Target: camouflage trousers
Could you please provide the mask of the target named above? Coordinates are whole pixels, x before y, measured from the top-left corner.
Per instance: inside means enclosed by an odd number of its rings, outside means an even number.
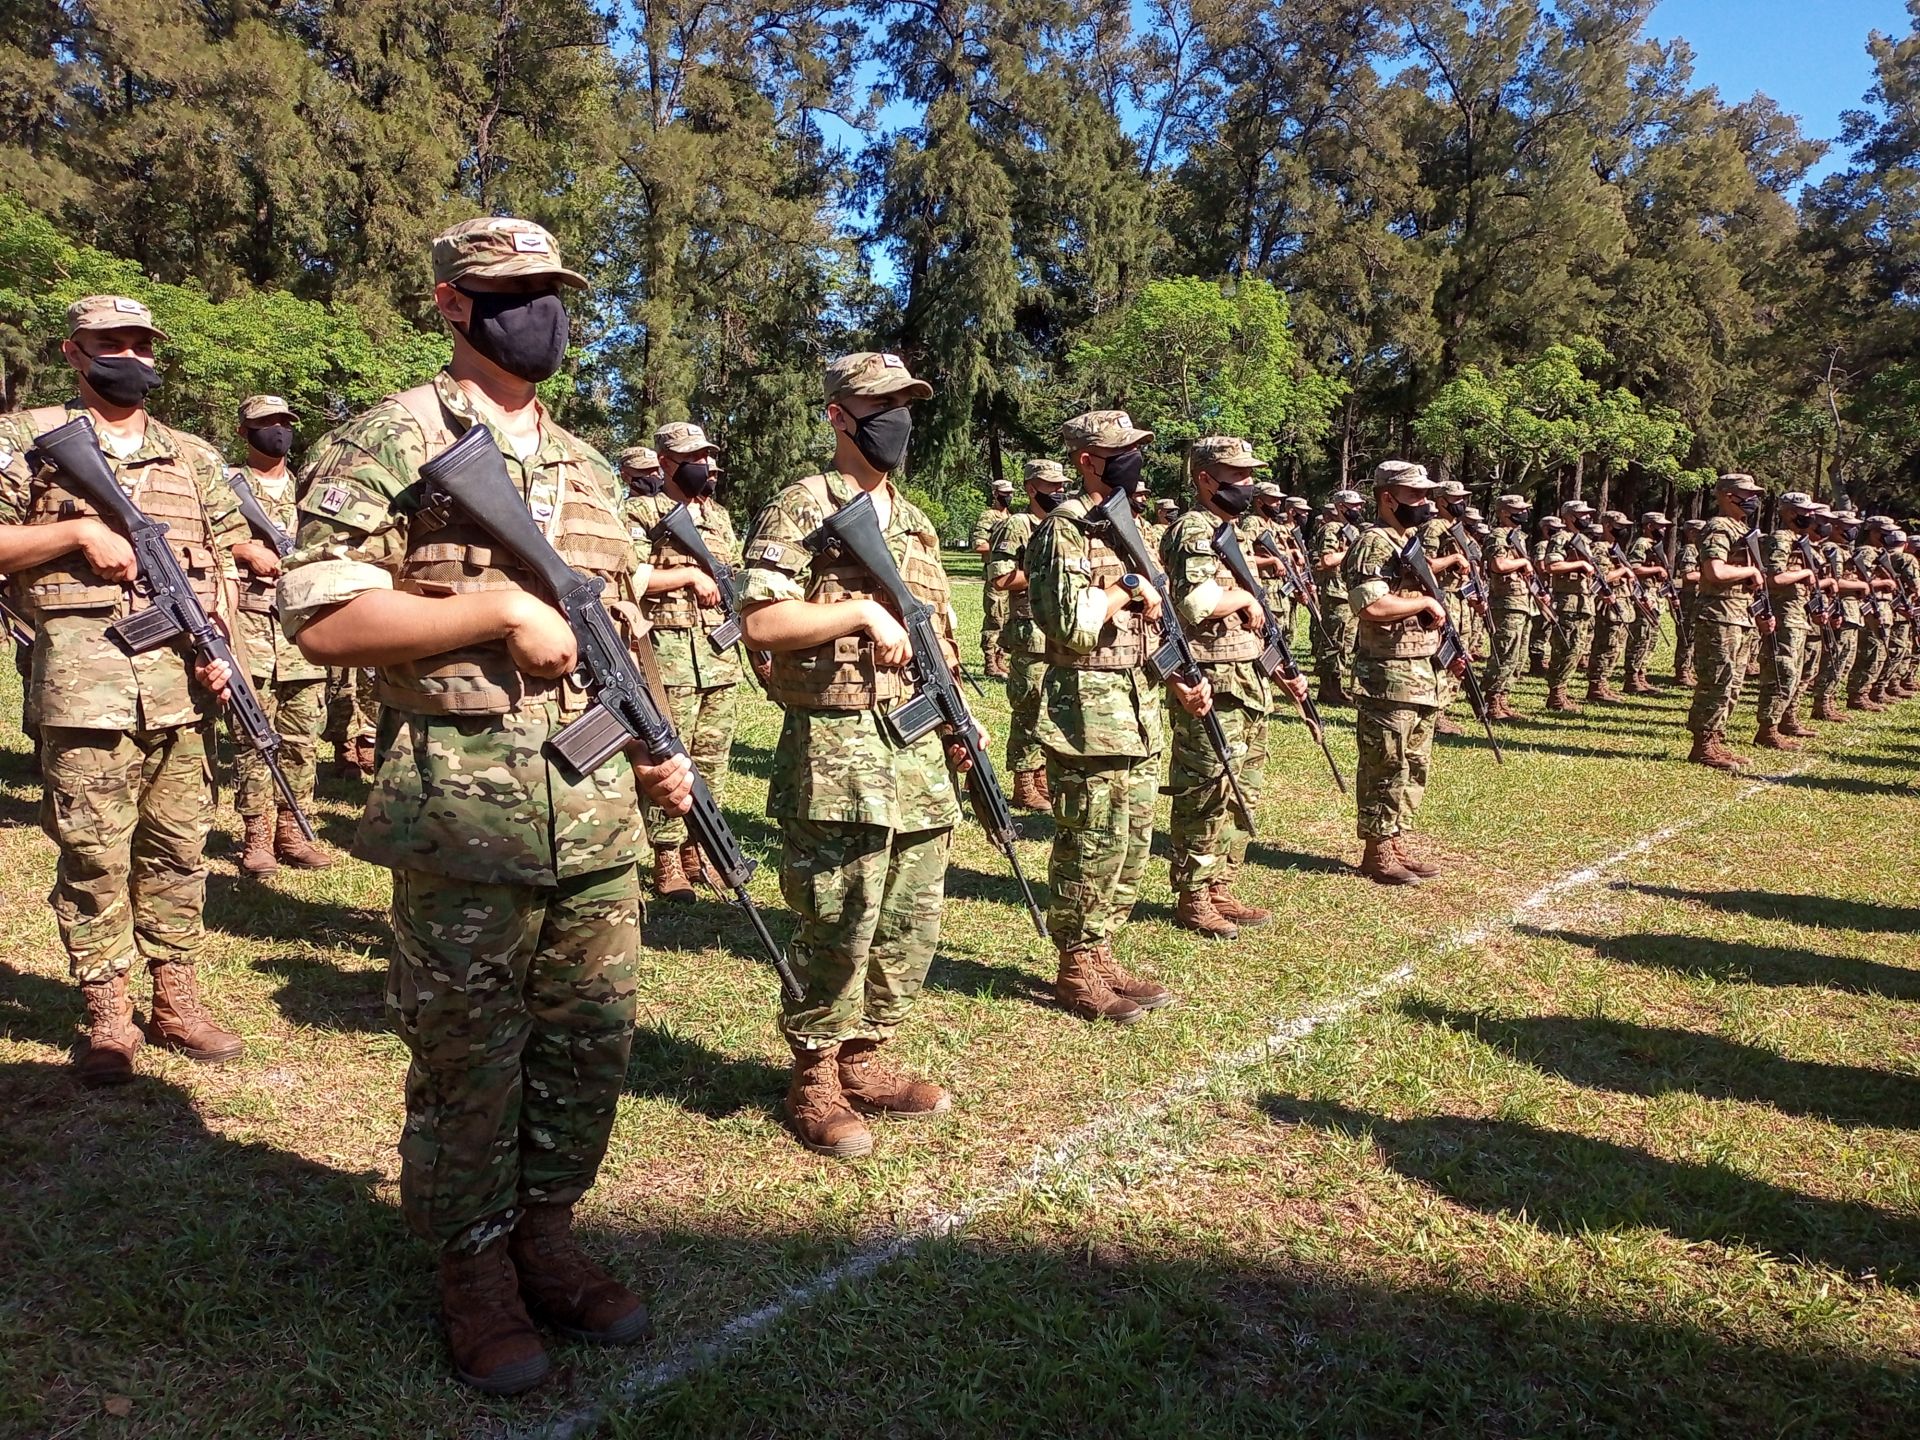
[[[1625,669],[1630,677],[1642,674],[1648,669],[1661,629],[1658,617],[1637,614],[1628,629],[1625,651]]]
[[[1894,627],[1885,679],[1907,679],[1913,673],[1915,658],[1915,637],[1913,623],[1903,620]]]
[[[1812,693],[1814,682],[1824,658],[1826,649],[1831,642],[1831,633],[1824,625],[1814,624],[1808,627],[1806,644],[1802,648],[1801,689],[1808,693]]]
[[[980,639],[983,662],[989,671],[996,670],[1006,653],[1002,641],[1002,632],[1010,616],[1010,594],[984,585],[982,607],[983,615]]]
[[[1232,883],[1244,861],[1252,835],[1235,816],[1228,781],[1206,735],[1203,722],[1172,705],[1172,739],[1169,784],[1171,798],[1171,881],[1174,891],[1184,893],[1219,883]],[[1234,773],[1254,810],[1258,811],[1268,756],[1268,715],[1216,691],[1215,709],[1231,755]]]
[[[1355,788],[1358,836],[1364,840],[1389,838],[1410,827],[1428,781],[1438,710],[1432,707],[1361,698],[1357,702],[1356,729],[1357,754]]]
[[[798,920],[788,948],[805,993],[800,1001],[783,1000],[782,1028],[791,1044],[818,1049],[855,1038],[885,1040],[906,1019],[923,987],[939,940],[951,830],[895,831],[882,826],[782,817],[782,894]]]
[[[1693,663],[1696,677],[1694,694],[1687,727],[1695,736],[1724,731],[1736,706],[1757,632],[1752,628],[1706,620],[1696,621]]]
[[[1519,610],[1494,610],[1489,631],[1489,650],[1482,687],[1489,699],[1508,694],[1519,674],[1526,655],[1530,631],[1537,618]]]
[[[1619,665],[1627,644],[1629,623],[1604,614],[1595,618],[1589,652],[1588,675],[1590,683],[1601,683],[1609,680]]]
[[[1676,622],[1676,643],[1673,674],[1677,681],[1683,675],[1691,657],[1695,636],[1696,623],[1695,616],[1695,597],[1683,593],[1680,614]]]
[[[323,737],[339,747],[355,739],[371,744],[376,739],[379,707],[374,691],[374,679],[372,670],[346,668],[330,670],[326,684],[326,719]]]
[[[74,980],[95,983],[132,970],[136,954],[150,966],[193,963],[202,945],[206,873],[203,848],[214,817],[210,726],[193,725],[129,732],[42,726],[43,826],[60,848],[50,900]]]
[[[1861,630],[1858,626],[1843,625],[1838,629],[1829,633],[1823,646],[1819,669],[1814,682],[1812,693],[1816,702],[1829,701],[1840,691],[1855,661]]]
[[[1049,902],[1046,927],[1055,946],[1065,951],[1111,939],[1128,920],[1150,856],[1158,787],[1158,758],[1068,756],[1047,752],[1047,777],[1052,792],[1055,833],[1048,866]]]
[[[699,773],[718,802],[722,796],[729,771],[731,745],[736,722],[738,685],[728,685],[704,690],[678,686],[665,687],[669,719]],[[671,815],[649,804],[644,809],[644,822],[650,841],[657,846],[686,844],[688,832],[684,817]]]
[[[1042,700],[1041,689],[1047,663],[1042,656],[1009,652],[1006,694],[1011,713],[1006,737],[1005,758],[1009,774],[1041,768],[1044,763],[1044,754],[1035,735]]]
[[[1527,644],[1529,660],[1544,668],[1548,663],[1554,629],[1547,615],[1543,613],[1533,617],[1530,625]]]
[[[322,680],[255,682],[260,700],[282,742],[279,760],[297,802],[305,809],[314,794],[317,744],[325,717],[324,694],[327,682]],[[237,812],[243,817],[271,815],[278,809],[279,799],[272,777],[256,751],[243,741],[235,743],[235,799]]]
[[[1323,626],[1315,657],[1317,680],[1323,686],[1339,685],[1343,689],[1351,685],[1352,665],[1358,622],[1345,600],[1339,600],[1322,609]]]
[[[1804,662],[1808,644],[1808,632],[1805,628],[1781,626],[1771,638],[1760,640],[1761,673],[1757,698],[1757,717],[1760,728],[1776,727],[1783,717],[1799,704],[1804,677]]]
[[[1859,632],[1858,651],[1847,677],[1846,691],[1849,702],[1858,701],[1875,685],[1883,681],[1889,650],[1889,637],[1886,627],[1866,626]]]
[[[1561,609],[1557,614],[1562,628],[1551,631],[1550,654],[1547,679],[1551,688],[1564,689],[1570,682],[1581,656],[1588,649],[1595,623],[1593,615],[1569,613]]]
[[[406,1118],[399,1142],[401,1208],[414,1232],[446,1249],[476,1251],[508,1232],[529,1203],[572,1204],[590,1187],[603,1159],[625,1079],[635,1013],[642,907],[636,868],[624,866],[573,877],[554,887],[483,883],[404,869],[394,871],[392,917],[396,946],[389,973],[387,1004],[411,1056],[405,1087]]]
[[[1468,650],[1467,663],[1471,664],[1473,649],[1469,634],[1475,615],[1458,591],[1446,591],[1443,602],[1449,618],[1461,640]],[[1436,667],[1440,709],[1443,713],[1458,699],[1464,688],[1460,678],[1449,668]]]

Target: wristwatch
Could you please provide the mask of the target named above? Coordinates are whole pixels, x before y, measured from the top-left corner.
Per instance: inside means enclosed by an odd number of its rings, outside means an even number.
[[[1118,583],[1132,595],[1137,596],[1143,588],[1145,584],[1143,577],[1137,573],[1129,572],[1121,576]]]

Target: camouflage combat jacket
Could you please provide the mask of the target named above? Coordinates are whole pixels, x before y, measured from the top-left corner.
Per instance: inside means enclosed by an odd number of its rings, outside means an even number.
[[[1313,561],[1318,562],[1344,548],[1350,548],[1357,535],[1349,523],[1336,519],[1323,523],[1315,535],[1312,551]],[[1330,570],[1311,569],[1310,573],[1318,588],[1324,605],[1343,603],[1349,598],[1344,565]]]
[[[1848,558],[1843,572],[1855,578],[1881,580],[1885,578],[1878,565],[1881,549],[1876,544],[1859,543]],[[1892,623],[1893,610],[1889,597],[1885,592],[1875,590],[1859,595],[1863,620],[1868,625],[1883,629]]]
[[[1808,628],[1807,602],[1810,584],[1803,581],[1787,587],[1769,587],[1769,594],[1776,622],[1780,627],[1803,630]],[[1777,530],[1762,536],[1761,551],[1764,567],[1769,576],[1804,567],[1792,531]]]
[[[1511,558],[1528,559],[1526,536],[1517,525],[1505,528],[1495,527],[1491,532],[1485,551],[1486,580],[1490,594],[1490,611],[1505,615],[1517,614],[1532,616],[1538,613],[1527,579],[1527,572],[1521,568],[1502,575],[1495,567],[1494,561]]]
[[[1747,558],[1743,540],[1749,528],[1744,521],[1723,516],[1717,516],[1709,521],[1701,540],[1699,553],[1702,575],[1698,595],[1696,619],[1743,628],[1755,627],[1749,604],[1756,588],[1752,581],[1742,581],[1727,585],[1712,584],[1705,577],[1704,565],[1710,560],[1737,567],[1747,565]]]
[[[716,655],[706,636],[725,621],[722,608],[700,606],[691,587],[643,595],[642,612],[650,624],[650,638],[661,683],[674,688],[713,690],[737,684],[741,677],[738,646]],[[689,507],[702,539],[716,562],[737,570],[738,546],[727,510],[711,497]],[[635,542],[641,559],[656,568],[703,567],[665,536],[653,541],[644,537],[678,505],[666,494],[649,498],[658,515]],[[627,511],[630,523],[636,517],[631,503]]]
[[[1011,515],[995,533],[992,548],[982,569],[989,586],[993,580],[1023,570],[1025,549],[1040,522],[1030,511]],[[1040,656],[1045,654],[1045,641],[1034,623],[1031,597],[1028,591],[1003,592],[1008,604],[1008,619],[1000,634],[1001,646],[1011,654]]]
[[[1855,578],[1849,563],[1850,552],[1844,542],[1830,539],[1818,544],[1818,548],[1827,566],[1828,575],[1848,579]],[[1860,593],[1841,589],[1838,593],[1840,619],[1843,628],[1860,628],[1863,624],[1863,611]]]
[[[977,553],[983,545],[992,548],[997,531],[1011,516],[1011,512],[988,505],[977,517],[969,542],[969,548]]]
[[[1594,576],[1582,571],[1548,575],[1556,614],[1564,618],[1580,618],[1595,615],[1596,604],[1592,591]],[[1582,559],[1573,548],[1574,535],[1564,530],[1547,539],[1542,559],[1542,567]]]
[[[1162,544],[1162,555],[1176,614],[1217,695],[1229,698],[1264,714],[1273,706],[1270,686],[1253,661],[1264,649],[1260,618],[1242,611],[1221,619],[1213,617],[1212,610],[1222,592],[1237,585],[1230,572],[1212,550],[1212,538],[1221,521],[1198,509],[1186,512],[1169,527]],[[1245,549],[1245,525],[1235,524],[1236,537]]]
[[[1399,554],[1407,535],[1376,524],[1367,526],[1349,550],[1342,569],[1348,604],[1358,622],[1353,667],[1355,693],[1367,700],[1399,705],[1437,706],[1440,700],[1438,675],[1432,658],[1439,645],[1438,633],[1423,629],[1416,618],[1385,626],[1364,618],[1363,610],[1389,594],[1410,595],[1426,593],[1416,584],[1402,577]]]
[[[276,617],[277,579],[254,575],[241,563],[239,570],[239,605],[245,637],[247,664],[252,677],[263,682],[290,683],[324,680],[328,670],[311,662],[285,634]],[[290,537],[297,532],[296,479],[290,470],[276,479],[241,467],[234,472],[244,480],[272,522]],[[250,533],[248,537],[271,549],[271,542]]]
[[[77,550],[9,577],[9,590],[35,632],[26,684],[28,710],[40,725],[126,731],[192,724],[213,716],[215,699],[193,681],[188,653],[176,642],[130,657],[107,636],[108,625],[149,603],[124,584],[102,579]],[[250,535],[217,452],[202,440],[148,417],[140,446],[124,459],[103,446],[109,466],[137,507],[170,527],[168,537],[204,607],[214,613],[223,607],[222,582],[235,574],[230,550]],[[0,416],[0,524],[50,523],[92,511],[62,489],[50,467],[30,471],[26,456],[33,439],[83,411],[75,401]]]

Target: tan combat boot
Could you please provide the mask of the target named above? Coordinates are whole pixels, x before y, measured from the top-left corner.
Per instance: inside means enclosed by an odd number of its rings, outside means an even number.
[[[1050,811],[1053,803],[1053,798],[1044,765],[1032,771],[1035,790],[1043,810]]]
[[[1462,736],[1467,732],[1444,711],[1444,710],[1437,713],[1435,724],[1435,735],[1440,736]]]
[[[675,844],[657,845],[653,846],[654,858],[652,889],[657,898],[678,901],[691,901],[695,891],[685,875],[679,846]]]
[[[1247,904],[1231,894],[1229,882],[1220,879],[1211,885],[1211,898],[1215,909],[1225,918],[1236,925],[1246,929],[1268,924],[1272,918],[1270,910]]]
[[[84,1085],[95,1086],[124,1083],[133,1077],[133,1056],[145,1040],[135,1021],[124,972],[104,981],[85,983],[80,987],[89,1022],[88,1048],[77,1057],[78,1078]]]
[[[1848,695],[1847,702],[1847,709],[1873,713],[1880,713],[1884,708],[1872,700],[1870,693],[1864,692],[1858,695]]]
[[[153,989],[151,1023],[156,1041],[201,1063],[221,1063],[243,1054],[245,1044],[239,1036],[216,1025],[200,998],[194,965],[172,962],[152,965]]]
[[[278,859],[296,868],[308,870],[328,869],[334,861],[328,853],[303,835],[292,811],[283,809],[278,812],[277,823],[273,839],[273,847]]]
[[[1638,671],[1631,676],[1627,690],[1627,694],[1639,696],[1653,695],[1657,693],[1656,687],[1652,684],[1645,671]]]
[[[1176,922],[1180,927],[1217,939],[1232,939],[1237,937],[1238,928],[1220,914],[1212,903],[1210,890],[1205,887],[1181,892],[1177,897],[1176,910]]]
[[[1400,863],[1396,849],[1390,838],[1367,838],[1358,872],[1378,884],[1400,886],[1413,886],[1421,883],[1420,877]]]
[[[1876,682],[1869,691],[1868,698],[1882,710],[1887,709],[1890,703],[1884,682]]]
[[[528,1313],[570,1337],[598,1344],[634,1344],[647,1336],[651,1326],[643,1298],[613,1278],[582,1251],[572,1233],[572,1206],[553,1204],[529,1204],[508,1240],[508,1251]]]
[[[550,1362],[519,1293],[518,1275],[508,1252],[508,1237],[499,1238],[477,1253],[443,1251],[439,1268],[441,1314],[457,1378],[472,1388],[494,1395],[518,1394],[539,1384],[550,1372]]]
[[[1575,714],[1580,713],[1580,707],[1570,699],[1564,687],[1552,687],[1549,691],[1545,707],[1549,712]]]
[[[690,840],[680,846],[680,859],[683,874],[690,887],[695,888],[709,880],[709,870],[702,851],[697,843]]]
[[[1404,868],[1423,880],[1435,878],[1441,874],[1441,866],[1416,854],[1410,844],[1410,837],[1403,832],[1391,838],[1390,843],[1395,860]]]
[[[1842,725],[1848,723],[1846,716],[1831,696],[1816,699],[1811,717],[1817,722]]]
[[[1122,1024],[1132,1024],[1143,1018],[1146,1012],[1136,1001],[1114,992],[1105,977],[1098,944],[1060,951],[1059,968],[1054,987],[1056,1000],[1071,1013],[1086,1020],[1107,1020]]]
[[[1167,1007],[1175,1001],[1172,993],[1156,982],[1132,975],[1120,966],[1113,953],[1110,941],[1103,941],[1096,948],[1094,962],[1107,986],[1118,997],[1132,1002],[1145,1012]]]
[[[1590,703],[1618,703],[1623,697],[1612,689],[1606,676],[1589,680],[1586,700]]]
[[[1802,748],[1797,741],[1785,737],[1778,726],[1761,722],[1757,728],[1753,743],[1756,747],[1784,751],[1798,751]]]
[[[1716,730],[1709,735],[1709,745],[1723,760],[1729,768],[1737,768],[1745,766],[1750,763],[1748,758],[1730,750],[1726,745],[1724,731]]]
[[[1807,739],[1816,737],[1817,732],[1798,719],[1797,707],[1784,713],[1778,725],[1779,734],[1797,739]]]
[[[838,1078],[843,1096],[855,1110],[915,1117],[944,1113],[952,1107],[948,1093],[938,1085],[896,1072],[877,1058],[882,1042],[871,1039],[850,1039],[839,1045]]]
[[[242,873],[257,878],[275,873],[279,867],[275,853],[273,820],[269,814],[262,814],[244,817],[243,853],[239,861],[239,868]]]
[[[1036,811],[1046,808],[1040,799],[1034,777],[1036,772],[1029,770],[1014,772],[1014,793],[1012,803],[1019,808]]]
[[[809,1151],[838,1158],[858,1158],[872,1152],[872,1136],[864,1121],[849,1105],[839,1080],[838,1044],[811,1049],[795,1045],[793,1070],[784,1104],[785,1115],[795,1135]]]

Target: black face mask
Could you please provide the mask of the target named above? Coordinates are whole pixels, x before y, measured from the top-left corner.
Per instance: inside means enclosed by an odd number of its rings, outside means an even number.
[[[85,373],[87,385],[111,405],[129,407],[140,404],[148,393],[162,382],[158,370],[149,362],[134,356],[106,356],[92,358]]]
[[[705,460],[682,462],[675,472],[674,481],[678,488],[690,499],[703,499],[712,493],[715,481],[711,465]]]
[[[1123,492],[1131,498],[1138,496],[1144,469],[1145,456],[1142,450],[1135,448],[1107,457],[1104,462],[1100,478],[1109,488]]]
[[[1511,526],[1525,528],[1531,523],[1532,517],[1531,512],[1521,511],[1511,516],[1508,522]]]
[[[1760,510],[1761,500],[1759,495],[1746,495],[1739,500],[1739,507],[1742,514],[1750,523],[1756,518]]]
[[[1456,520],[1464,519],[1467,506],[1466,500],[1448,502],[1446,512],[1449,517]]]
[[[285,457],[291,450],[294,434],[291,425],[270,425],[251,428],[248,432],[248,441],[253,448],[263,454],[277,458]]]
[[[654,470],[645,472],[630,473],[627,482],[630,493],[641,496],[656,496],[662,493],[664,485],[664,477],[661,471]]]
[[[459,290],[471,300],[471,313],[463,334],[479,353],[515,377],[536,383],[555,375],[564,359],[568,340],[568,319],[564,303],[555,291],[523,294]]]
[[[1361,507],[1349,506],[1342,509],[1339,513],[1342,520],[1347,523],[1358,523],[1362,520],[1364,512]]]
[[[1253,486],[1246,484],[1217,484],[1212,498],[1215,507],[1228,517],[1237,517],[1245,514],[1251,507],[1254,496]]]
[[[863,457],[877,470],[890,473],[898,469],[905,461],[912,430],[911,410],[902,405],[859,419],[846,412],[854,424],[852,439]]]
[[[1035,491],[1030,497],[1032,505],[1042,517],[1052,512],[1064,498],[1064,491]]]
[[[1411,503],[1395,501],[1394,512],[1397,523],[1404,529],[1410,529],[1428,522],[1436,517],[1436,509],[1430,500]]]

